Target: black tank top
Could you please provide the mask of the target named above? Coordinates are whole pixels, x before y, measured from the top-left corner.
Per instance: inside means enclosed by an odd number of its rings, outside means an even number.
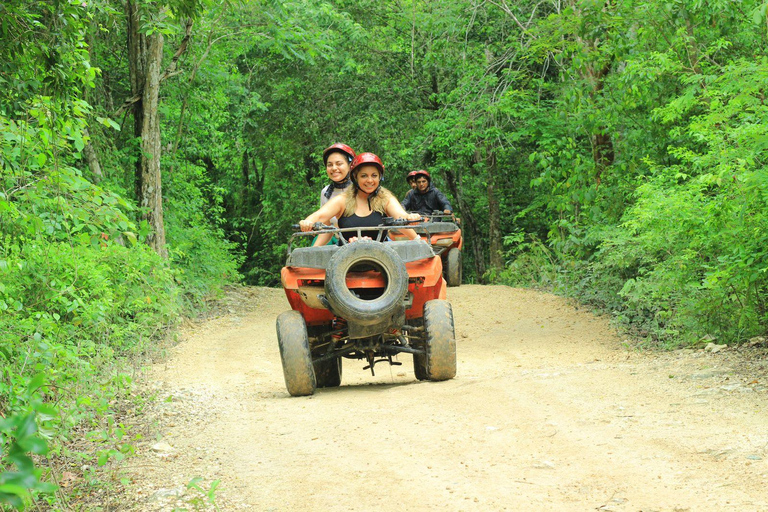
[[[348,216],[343,216],[337,220],[340,228],[369,227],[378,226],[382,224],[384,216],[379,212],[375,211],[368,215],[363,217],[361,217],[355,214]],[[362,230],[361,235],[370,237],[371,239],[376,240],[380,232],[375,230]],[[351,231],[343,233],[345,240],[358,235],[356,232]],[[380,241],[385,241],[387,236],[387,231],[382,231],[381,234]]]

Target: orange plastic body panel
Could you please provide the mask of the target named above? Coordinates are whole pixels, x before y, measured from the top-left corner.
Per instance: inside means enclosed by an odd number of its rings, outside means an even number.
[[[406,319],[423,318],[424,303],[430,300],[437,299],[446,299],[447,295],[447,285],[442,275],[442,262],[440,258],[435,257],[430,259],[407,263],[406,266],[410,280],[408,289],[413,296],[413,302],[410,308],[406,312]]]
[[[431,246],[437,245],[437,240],[442,240],[447,238],[451,238],[453,242],[450,246],[446,246],[451,248],[455,247],[461,250],[463,247],[463,239],[461,230],[457,230],[456,232],[452,233],[440,233],[432,235],[430,241]]]
[[[413,304],[406,312],[406,318],[421,318],[423,314],[424,302],[435,299],[447,299],[447,285],[442,275],[442,262],[440,258],[433,258],[407,263],[406,268],[409,278],[408,290],[413,296]],[[289,303],[292,309],[301,312],[308,325],[320,325],[330,323],[335,316],[328,310],[309,307],[302,299],[298,292],[300,284],[310,282],[317,286],[324,284],[325,274],[324,269],[318,269],[283,267],[281,273],[281,280]],[[347,288],[383,288],[386,284],[384,279],[379,273],[372,272],[350,273],[347,277]]]
[[[448,238],[452,239],[452,244],[444,247],[463,249],[463,238],[461,229],[459,229],[452,233],[437,233],[432,235],[429,239],[430,244],[434,246],[437,245],[437,241]],[[403,235],[390,233],[390,237],[394,240],[404,240],[407,238]],[[422,238],[426,239],[426,235],[420,234]]]
[[[299,281],[320,281],[324,283],[325,277],[325,269],[318,269],[287,267],[283,267],[281,271],[281,280],[289,303],[292,309],[301,313],[304,318],[307,325],[318,325],[329,323],[333,320],[334,316],[329,310],[325,309],[312,308],[305,304],[298,292],[299,285]]]

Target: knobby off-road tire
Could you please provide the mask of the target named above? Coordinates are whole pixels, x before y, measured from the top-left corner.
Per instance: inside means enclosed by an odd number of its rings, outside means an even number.
[[[451,287],[457,287],[461,285],[462,277],[462,262],[461,251],[457,248],[453,248],[448,251],[446,262],[446,270],[445,274],[447,285]]]
[[[426,377],[432,381],[439,381],[451,379],[456,375],[456,345],[452,309],[450,303],[445,300],[432,300],[425,303],[424,308],[424,321],[426,340]]]
[[[419,381],[428,380],[426,365],[426,356],[422,354],[413,354],[413,360],[414,372],[415,376]]]
[[[428,380],[426,368],[426,354],[413,354],[413,363],[414,373],[417,380],[421,381]],[[413,320],[414,324],[418,322],[417,320]]]
[[[377,322],[393,312],[402,302],[408,290],[408,276],[405,264],[397,253],[384,243],[366,240],[360,240],[340,248],[331,258],[326,268],[325,295],[334,313],[347,320],[369,325]],[[346,277],[352,266],[366,264],[380,268],[386,277],[387,285],[381,296],[371,300],[362,299],[356,296],[347,288]]]
[[[316,384],[318,388],[327,388],[340,386],[342,378],[342,359],[340,357],[318,363],[317,362],[313,363],[316,380]]]
[[[286,387],[291,396],[301,396],[312,395],[316,388],[316,379],[312,361],[306,324],[301,314],[296,311],[286,311],[278,316],[276,328]]]

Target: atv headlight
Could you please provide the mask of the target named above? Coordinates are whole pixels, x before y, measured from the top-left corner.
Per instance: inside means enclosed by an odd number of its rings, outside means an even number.
[[[444,239],[439,239],[433,244],[438,246],[447,247],[453,245],[454,241],[450,238],[442,238]]]

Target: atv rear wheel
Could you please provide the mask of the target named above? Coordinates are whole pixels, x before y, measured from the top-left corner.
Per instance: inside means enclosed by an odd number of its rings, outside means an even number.
[[[340,386],[342,378],[342,357],[332,359],[320,362],[315,362],[313,363],[317,387],[322,388],[336,387]]]
[[[432,300],[425,303],[424,308],[424,322],[426,338],[426,376],[429,380],[438,381],[452,379],[456,373],[456,345],[451,304],[445,300]]]
[[[276,328],[286,387],[291,396],[301,396],[312,395],[316,388],[316,379],[310,351],[306,324],[301,314],[296,311],[286,311],[278,316]]]
[[[462,261],[460,248],[451,248],[448,253],[446,259],[445,277],[448,286],[453,287],[461,286],[462,276]]]

